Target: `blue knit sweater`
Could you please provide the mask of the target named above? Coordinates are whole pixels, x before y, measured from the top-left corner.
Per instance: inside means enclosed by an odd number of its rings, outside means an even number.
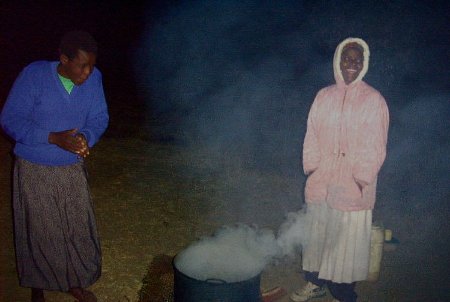
[[[11,90],[0,116],[0,123],[6,133],[16,141],[14,152],[17,156],[38,164],[57,166],[77,163],[77,155],[62,149],[48,142],[49,133],[77,128],[87,138],[89,147],[93,146],[99,139],[106,129],[109,120],[102,82],[101,73],[95,68],[89,78],[81,85],[75,86],[70,94],[66,91],[57,75],[57,68],[58,62],[38,61],[26,66],[16,80]]]

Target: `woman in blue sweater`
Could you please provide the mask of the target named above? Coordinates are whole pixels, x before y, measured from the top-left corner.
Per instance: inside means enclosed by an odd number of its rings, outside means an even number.
[[[14,154],[15,154],[13,197],[14,224],[17,270],[21,286],[32,288],[32,302],[44,302],[44,290],[61,291],[68,292],[81,302],[97,301],[95,295],[86,289],[101,276],[101,251],[91,197],[89,191],[84,161],[93,145],[97,142],[108,126],[108,113],[102,83],[101,73],[95,68],[97,53],[97,44],[90,34],[82,31],[73,31],[65,34],[61,40],[59,61],[37,61],[24,68],[14,83],[1,114],[0,121],[5,132],[15,140]]]

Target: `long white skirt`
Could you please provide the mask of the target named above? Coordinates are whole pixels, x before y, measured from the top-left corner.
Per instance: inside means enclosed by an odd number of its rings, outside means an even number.
[[[302,258],[303,270],[311,272],[319,272],[319,278],[332,281],[338,283],[350,283],[367,279],[369,269],[372,214],[371,210],[345,212],[330,208],[325,202],[321,204],[308,204],[307,207],[308,226],[306,231],[309,237],[307,243],[303,248],[303,256]]]

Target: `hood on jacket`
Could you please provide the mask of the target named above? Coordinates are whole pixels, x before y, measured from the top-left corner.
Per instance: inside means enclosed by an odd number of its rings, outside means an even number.
[[[369,61],[370,53],[369,48],[366,42],[359,38],[347,38],[340,43],[337,47],[334,54],[333,64],[334,76],[337,84],[345,84],[344,79],[341,71],[340,64],[342,52],[345,46],[350,43],[356,43],[360,45],[364,50],[363,55],[364,60],[363,64],[363,68],[358,76],[351,84],[361,81],[363,77],[364,77],[368,70]]]

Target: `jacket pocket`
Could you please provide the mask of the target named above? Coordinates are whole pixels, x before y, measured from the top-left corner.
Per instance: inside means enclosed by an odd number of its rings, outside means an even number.
[[[353,176],[352,171],[352,164],[346,159],[342,160],[338,163],[338,168],[336,171],[335,177],[333,178],[328,187],[327,201],[334,203],[334,202],[343,203],[355,203],[359,202],[362,198],[362,192],[356,182]]]
[[[306,201],[323,201],[326,199],[327,191],[327,183],[326,174],[323,169],[317,168],[312,174],[311,173],[307,179],[305,187],[305,195]]]

